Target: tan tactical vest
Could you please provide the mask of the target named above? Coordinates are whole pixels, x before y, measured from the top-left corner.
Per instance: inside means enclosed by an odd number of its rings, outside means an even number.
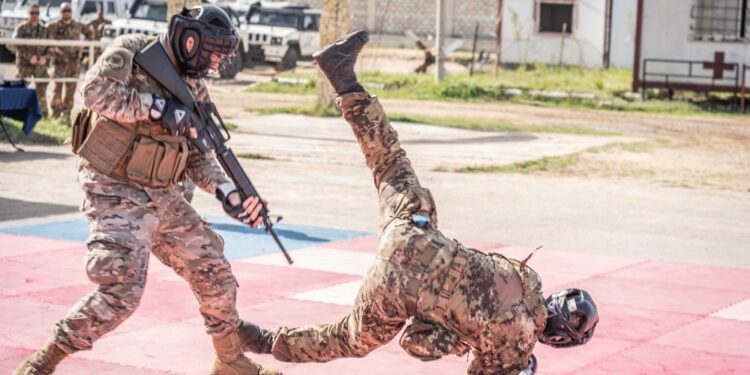
[[[93,168],[111,177],[136,185],[152,188],[164,188],[172,186],[183,179],[191,146],[186,136],[172,136],[165,132],[158,122],[144,121],[131,125],[123,125],[108,119],[84,108],[77,116],[73,126],[72,144],[73,152],[88,161]],[[162,87],[149,78],[145,87],[140,87],[138,91],[168,97]],[[133,74],[142,74],[135,70],[140,69],[135,66]]]

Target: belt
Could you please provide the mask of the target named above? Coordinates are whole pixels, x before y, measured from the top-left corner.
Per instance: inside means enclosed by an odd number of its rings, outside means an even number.
[[[430,247],[424,251],[420,258],[419,264],[420,268],[407,282],[406,295],[406,312],[411,316],[415,316],[417,312],[418,293],[423,275],[430,262],[441,248],[445,246],[445,242],[439,238],[433,238],[430,243]],[[449,268],[446,277],[440,290],[437,303],[435,308],[440,315],[444,312],[459,280],[467,260],[467,253],[459,245]]]

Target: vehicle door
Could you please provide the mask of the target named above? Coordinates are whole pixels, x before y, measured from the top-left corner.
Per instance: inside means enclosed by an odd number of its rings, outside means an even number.
[[[320,45],[319,31],[320,25],[320,14],[304,14],[302,25],[302,30],[300,30],[300,48],[303,56],[310,56],[314,52],[318,50]]]

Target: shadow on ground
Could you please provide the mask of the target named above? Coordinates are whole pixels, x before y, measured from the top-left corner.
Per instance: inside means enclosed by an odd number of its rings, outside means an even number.
[[[77,206],[55,204],[34,202],[12,199],[4,198],[0,197],[0,221],[17,220],[43,216],[65,214],[75,212],[79,209]]]

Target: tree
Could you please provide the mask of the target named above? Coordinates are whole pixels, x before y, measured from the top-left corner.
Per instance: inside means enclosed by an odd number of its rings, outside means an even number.
[[[350,0],[325,0],[324,7],[321,18],[320,37],[320,45],[325,46],[334,42],[340,36],[349,33],[351,28],[350,23],[351,16],[350,9]],[[317,93],[317,105],[321,107],[334,107],[336,95],[324,74],[319,70],[316,89]]]

